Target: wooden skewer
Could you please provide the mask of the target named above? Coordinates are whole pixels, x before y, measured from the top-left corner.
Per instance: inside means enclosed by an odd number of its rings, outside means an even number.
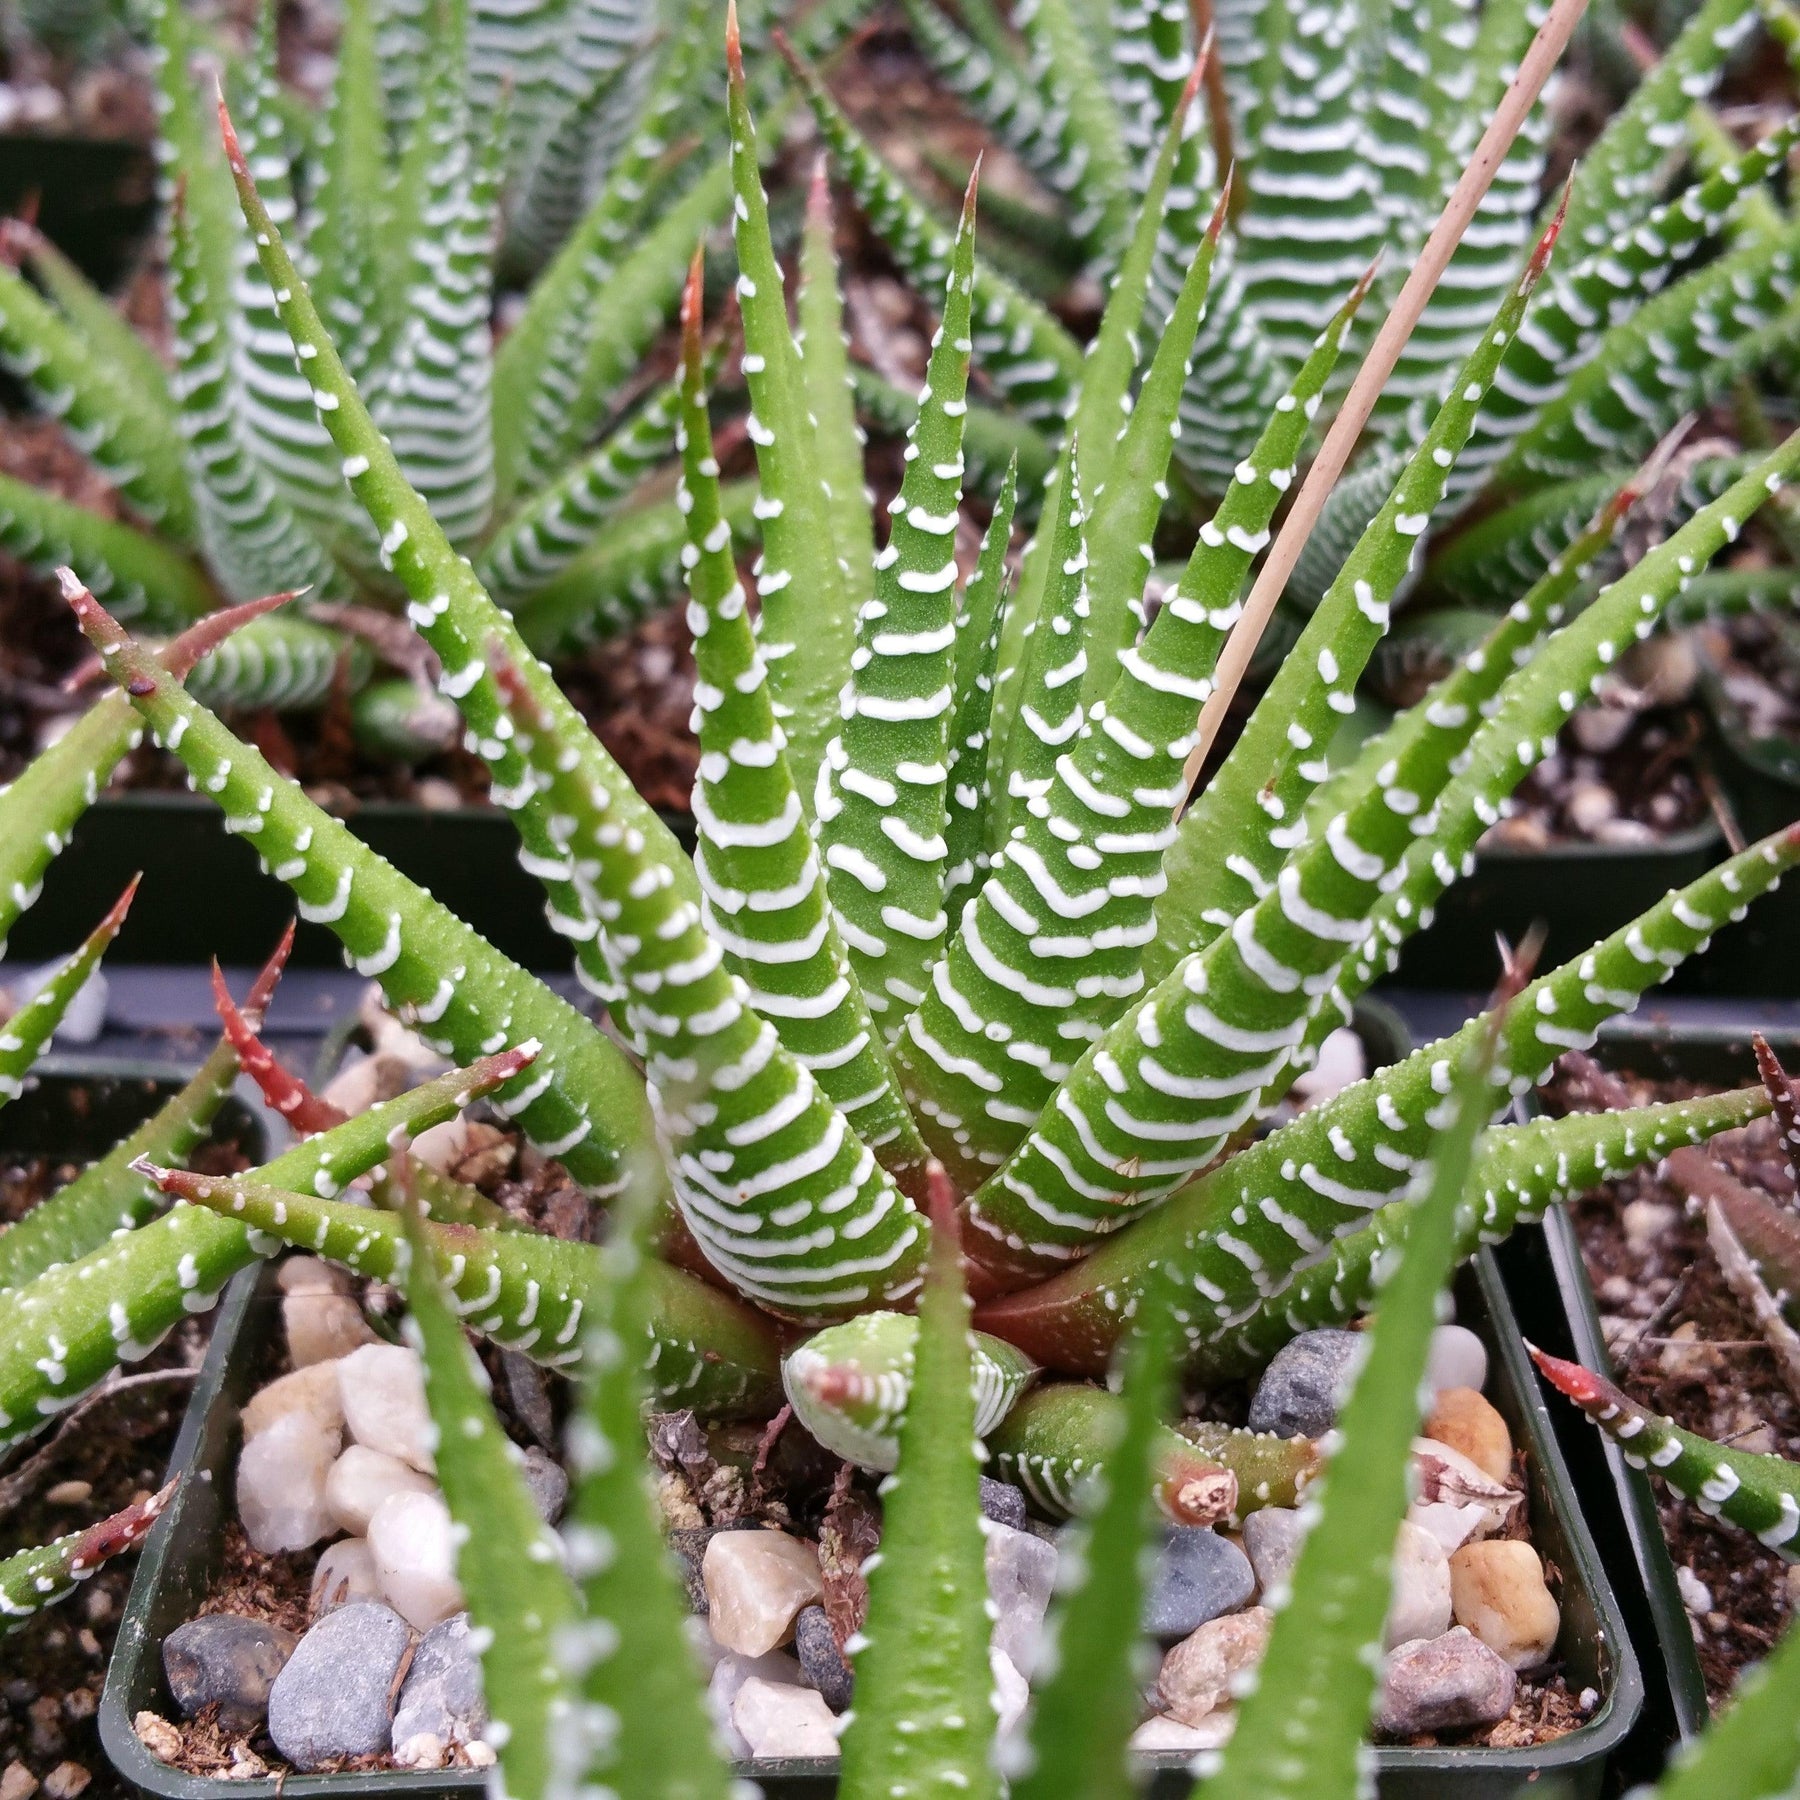
[[[1213,691],[1201,710],[1197,744],[1185,763],[1186,787],[1191,791],[1269,619],[1312,530],[1435,287],[1586,7],[1586,0],[1554,0],[1548,16],[1535,37],[1366,356],[1246,600],[1244,612],[1220,654]]]

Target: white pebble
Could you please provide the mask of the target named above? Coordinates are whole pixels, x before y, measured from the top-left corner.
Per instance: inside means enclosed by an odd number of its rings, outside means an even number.
[[[1688,1565],[1678,1565],[1676,1571],[1676,1581],[1685,1608],[1691,1615],[1702,1616],[1713,1610],[1713,1597],[1709,1588]]]
[[[310,1590],[310,1608],[315,1619],[340,1606],[359,1600],[377,1600],[382,1595],[369,1545],[361,1536],[341,1539],[327,1546],[315,1567]]]
[[[335,1520],[344,1530],[358,1536],[366,1533],[374,1513],[391,1494],[398,1492],[430,1493],[436,1490],[432,1479],[395,1457],[361,1444],[353,1444],[344,1450],[331,1470],[326,1483],[326,1500]]]
[[[1460,1325],[1449,1324],[1437,1327],[1433,1332],[1427,1363],[1427,1380],[1433,1395],[1447,1388],[1466,1387],[1481,1392],[1487,1379],[1488,1359],[1484,1343],[1474,1332]]]
[[[304,1549],[336,1530],[325,1497],[326,1480],[337,1453],[337,1436],[306,1411],[293,1411],[280,1417],[246,1444],[239,1458],[236,1493],[239,1516],[247,1537],[257,1552],[272,1553]]]
[[[834,1716],[816,1691],[808,1687],[781,1685],[753,1676],[743,1682],[732,1705],[732,1720],[754,1757],[835,1757],[839,1753]]]
[[[452,1520],[445,1502],[435,1493],[396,1492],[380,1505],[370,1522],[368,1541],[382,1594],[389,1605],[421,1633],[464,1607],[463,1595],[455,1575],[455,1555]]]
[[[434,1473],[436,1433],[425,1397],[422,1363],[416,1352],[406,1347],[378,1342],[357,1350],[338,1363],[340,1390],[347,1429],[355,1442],[381,1450],[427,1472]]]

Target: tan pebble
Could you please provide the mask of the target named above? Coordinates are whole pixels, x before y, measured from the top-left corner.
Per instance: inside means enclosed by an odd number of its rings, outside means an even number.
[[[1457,1449],[1496,1481],[1508,1481],[1512,1473],[1513,1447],[1506,1421],[1485,1397],[1470,1387],[1455,1387],[1442,1390],[1437,1396],[1423,1435]]]
[[[1670,1341],[1662,1346],[1659,1359],[1664,1372],[1673,1379],[1694,1382],[1705,1382],[1718,1372],[1721,1365],[1720,1353],[1712,1345],[1700,1340],[1696,1325],[1691,1320],[1682,1322],[1669,1335]]]
[[[92,1484],[84,1480],[75,1479],[58,1483],[46,1490],[44,1497],[47,1502],[57,1505],[74,1505],[86,1503],[92,1496]]]
[[[92,1780],[91,1772],[78,1762],[70,1760],[58,1764],[43,1780],[42,1789],[47,1800],[72,1800],[89,1786]]]
[[[1518,1539],[1489,1539],[1465,1545],[1450,1557],[1454,1618],[1516,1670],[1531,1668],[1544,1661],[1554,1647],[1560,1627],[1560,1611],[1545,1582],[1541,1561],[1531,1545]]]
[[[283,1324],[291,1360],[297,1370],[341,1358],[362,1346],[378,1341],[356,1301],[347,1295],[324,1292],[291,1293],[282,1302]]]
[[[780,1532],[759,1530],[722,1531],[708,1542],[701,1566],[711,1634],[717,1644],[748,1657],[762,1656],[788,1640],[800,1609],[823,1597],[818,1552],[813,1544]]]
[[[153,1756],[166,1763],[176,1762],[183,1752],[183,1739],[180,1730],[168,1720],[152,1711],[144,1710],[135,1715],[133,1725],[137,1736]],[[7,1800],[6,1796],[0,1791],[0,1800]]]
[[[353,1279],[347,1271],[320,1258],[303,1255],[289,1255],[278,1264],[275,1280],[284,1294],[317,1293],[351,1293]]]
[[[334,1362],[316,1362],[275,1379],[252,1396],[241,1413],[244,1438],[247,1443],[289,1413],[303,1412],[312,1416],[326,1433],[343,1434],[344,1418],[338,1376]]]
[[[26,1800],[37,1791],[38,1784],[37,1779],[22,1761],[14,1760],[8,1764],[0,1778],[0,1800]],[[157,1719],[157,1723],[162,1725],[173,1734],[173,1727],[167,1726],[165,1721]],[[179,1748],[179,1735],[175,1734],[177,1743]],[[149,1718],[155,1715],[141,1715]]]
[[[1196,1725],[1232,1695],[1234,1679],[1255,1666],[1266,1650],[1275,1615],[1268,1609],[1258,1606],[1208,1621],[1166,1653],[1158,1679],[1157,1694],[1166,1713],[1184,1725]]]

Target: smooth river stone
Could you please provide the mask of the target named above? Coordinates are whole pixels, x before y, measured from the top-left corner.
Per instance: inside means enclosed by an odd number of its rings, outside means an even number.
[[[401,1666],[414,1641],[407,1622],[387,1607],[373,1602],[358,1602],[334,1610],[307,1632],[271,1687],[268,1712],[268,1732],[283,1756],[303,1771],[314,1771],[338,1758],[384,1753],[390,1748],[392,1711]]]

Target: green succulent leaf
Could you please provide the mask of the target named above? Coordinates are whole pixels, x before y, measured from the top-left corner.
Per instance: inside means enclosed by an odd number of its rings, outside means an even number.
[[[1495,1104],[1494,1064],[1505,1020],[1496,1015],[1454,1074],[1448,1117],[1420,1183],[1422,1196],[1411,1212],[1398,1265],[1383,1283],[1358,1373],[1339,1415],[1336,1447],[1308,1504],[1316,1519],[1302,1545],[1288,1595],[1264,1596],[1278,1615],[1267,1653],[1240,1705],[1237,1728],[1200,1792],[1213,1800],[1255,1793],[1302,1800],[1353,1800],[1366,1786],[1363,1742],[1378,1677],[1383,1622],[1389,1605],[1389,1551],[1407,1509],[1409,1450],[1421,1412],[1420,1389],[1439,1299],[1454,1265],[1459,1211],[1463,1208],[1477,1140]]]
[[[0,1235],[0,1290],[14,1289],[54,1266],[76,1260],[105,1243],[116,1232],[132,1230],[154,1217],[159,1205],[158,1189],[132,1165],[145,1157],[162,1163],[181,1162],[201,1143],[239,1074],[239,1058],[228,1040],[222,1040],[185,1085],[146,1122],[60,1190],[39,1202]],[[244,1004],[247,1014],[257,1018],[268,1004],[292,938],[285,940],[259,976]]]
[[[869,1608],[865,1627],[851,1647],[860,1701],[842,1739],[841,1784],[846,1792],[919,1793],[953,1787],[962,1795],[999,1797],[1001,1783],[990,1758],[994,1734],[984,1553],[979,1502],[980,1447],[975,1434],[976,1408],[968,1319],[947,1183],[935,1180],[933,1250],[920,1305],[913,1371],[913,1396],[899,1428],[899,1469],[883,1482],[884,1516],[880,1564],[869,1573]]]
[[[172,1483],[150,1497],[140,1500],[97,1524],[65,1535],[40,1548],[24,1550],[0,1562],[0,1634],[15,1630],[48,1605],[68,1596],[79,1582],[91,1576],[104,1561],[135,1548],[151,1530],[173,1494]]]
[[[553,1729],[570,1709],[559,1649],[578,1619],[578,1595],[562,1564],[561,1545],[541,1517],[519,1466],[520,1454],[507,1438],[493,1410],[487,1376],[467,1342],[429,1227],[409,1208],[404,1286],[408,1308],[406,1335],[422,1355],[425,1394],[435,1429],[435,1471],[457,1531],[456,1567],[475,1641],[481,1644],[483,1698],[500,1740],[507,1792],[518,1800],[540,1800],[551,1788],[554,1760]]]
[[[1613,1439],[1634,1468],[1651,1468],[1675,1491],[1693,1500],[1707,1515],[1725,1518],[1789,1560],[1800,1560],[1800,1466],[1777,1455],[1755,1453],[1713,1443],[1646,1409],[1602,1376],[1533,1348],[1532,1354],[1541,1374]]]
[[[135,876],[121,897],[75,951],[13,1013],[0,1032],[0,1106],[20,1095],[30,1072],[125,921],[139,878]]]

